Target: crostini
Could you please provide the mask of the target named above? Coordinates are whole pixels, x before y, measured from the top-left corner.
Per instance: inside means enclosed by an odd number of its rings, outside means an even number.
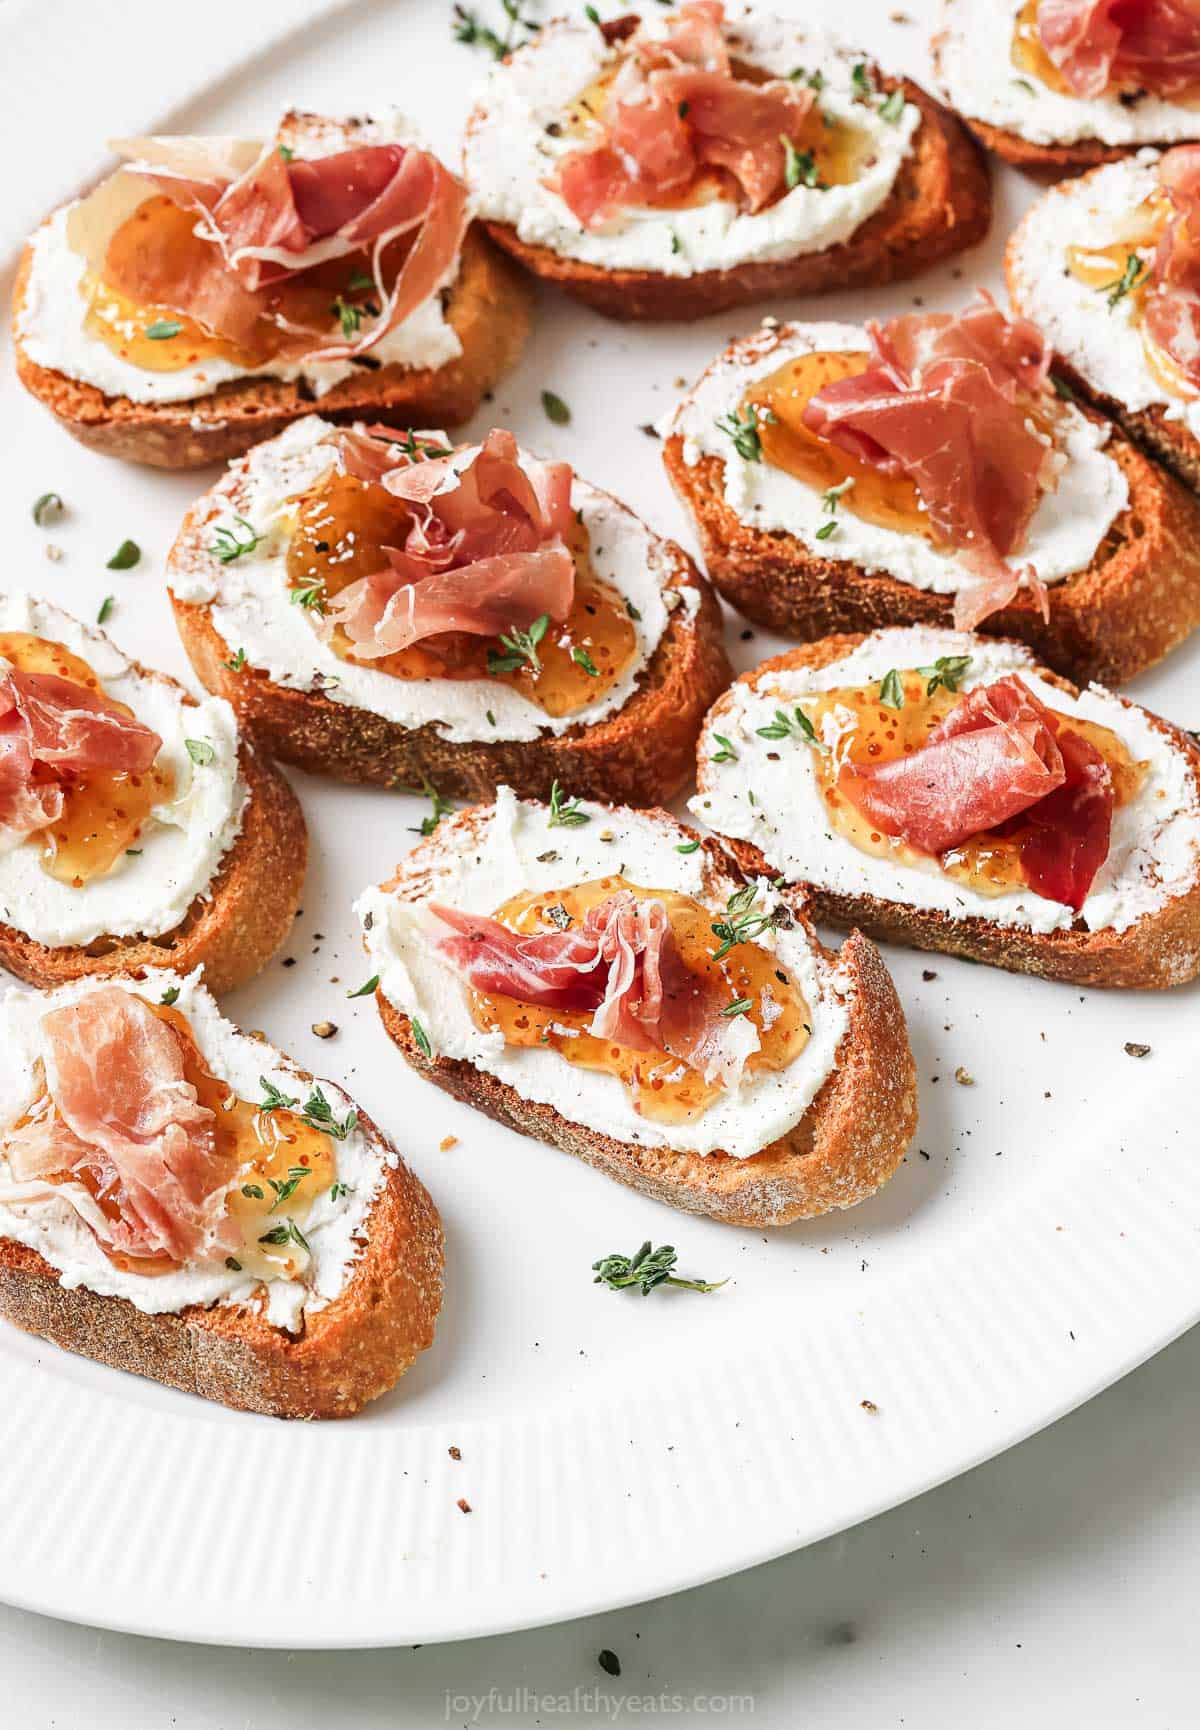
[[[441,1301],[443,1248],[439,1216],[424,1189],[373,1123],[332,1084],[318,1082],[258,1036],[247,1035],[221,1016],[198,974],[149,969],[136,975],[77,982],[47,994],[7,993],[0,1006],[0,1314],[16,1325],[99,1362],[246,1411],[296,1418],[344,1417],[387,1390],[430,1343]]]
[[[478,444],[452,449],[444,434],[420,433],[399,441],[380,428],[339,429],[311,416],[240,461],[190,512],[168,562],[168,577],[181,636],[202,683],[226,697],[245,723],[283,759],[349,781],[398,786],[429,785],[450,796],[486,800],[502,780],[544,798],[557,778],[588,794],[649,804],[669,798],[690,778],[695,741],[704,712],[730,679],[716,600],[682,549],[656,536],[614,498],[578,478],[567,463],[539,461],[498,428]]]
[[[856,932],[835,956],[820,946],[805,916],[763,879],[739,875],[727,855],[665,813],[586,803],[557,791],[550,805],[524,802],[502,787],[494,804],[458,813],[412,851],[389,883],[365,892],[358,904],[384,1026],[412,1066],[447,1091],[510,1126],[560,1148],[644,1194],[687,1211],[742,1225],[773,1226],[860,1202],[892,1176],[914,1132],[917,1108],[914,1066],[895,989],[873,946]]]
[[[1075,173],[1118,158],[1145,145],[1164,145],[1200,137],[1196,98],[1200,93],[1200,16],[1187,0],[1047,0],[943,0],[941,26],[934,40],[934,57],[944,97],[986,146],[1017,167],[1045,176]]]
[[[857,926],[886,939],[1082,985],[1158,988],[1187,982],[1200,971],[1200,753],[1190,735],[1097,685],[1081,691],[1040,667],[1024,644],[912,626],[826,639],[782,655],[744,676],[714,708],[701,743],[693,811],[729,843],[745,872],[777,872],[811,901],[814,917]]]
[[[301,809],[285,780],[239,727],[231,706],[216,696],[197,702],[176,680],[130,661],[106,635],[46,602],[16,590],[0,596],[0,723],[4,736],[4,780],[0,801],[0,965],[38,986],[169,963],[184,971],[203,963],[212,989],[228,990],[259,972],[291,930],[305,875],[307,837]]]
[[[1123,429],[1200,492],[1200,250],[1200,145],[1160,153],[1148,150],[1051,189],[1032,207],[1012,235],[1006,251],[1006,276],[1013,305],[1042,326],[1068,386],[1116,418]]]
[[[819,292],[906,277],[981,240],[991,223],[990,187],[982,154],[959,122],[909,80],[889,77],[818,28],[741,3],[691,0],[601,25],[583,15],[555,20],[494,69],[468,122],[464,161],[477,209],[494,239],[530,270],[604,313],[623,319],[691,319],[768,296]]]
[[[114,144],[123,165],[91,194],[56,211],[32,237],[19,267],[14,298],[14,335],[19,378],[74,436],[96,450],[154,466],[180,469],[234,457],[308,413],[316,398],[329,418],[368,417],[394,425],[462,423],[518,356],[528,330],[529,296],[519,274],[470,221],[466,188],[413,137],[399,114],[345,121],[289,110],[270,138],[140,138]]]
[[[871,326],[771,323],[728,347],[663,425],[665,467],[696,527],[709,576],[729,603],[768,628],[804,639],[907,622],[977,628],[1023,638],[1052,667],[1077,678],[1123,682],[1159,659],[1200,623],[1200,506],[1193,495],[1101,417],[1062,399],[1048,377],[1051,350],[1033,325],[1009,320],[984,296],[963,313],[909,315]]]

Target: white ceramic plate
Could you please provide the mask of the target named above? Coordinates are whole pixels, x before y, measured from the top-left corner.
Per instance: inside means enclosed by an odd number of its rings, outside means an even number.
[[[497,1128],[411,1076],[381,1032],[371,1000],[346,1000],[365,972],[349,906],[409,848],[418,801],[296,778],[314,842],[303,913],[285,959],[226,1005],[233,1016],[351,1088],[429,1184],[448,1228],[448,1295],[435,1346],[391,1395],[348,1424],[303,1427],[238,1416],[74,1358],[7,1328],[0,1329],[0,1598],[65,1617],[151,1634],[243,1645],[344,1646],[460,1638],[586,1613],[690,1585],[810,1542],[912,1495],[1015,1442],[1113,1381],[1198,1318],[1194,991],[1087,995],[937,958],[890,951],[918,1059],[924,1116],[909,1158],[884,1193],[851,1213],[763,1236],[693,1220],[637,1198],[546,1147]],[[10,171],[4,244],[11,254],[28,222],[100,168],[99,138],[146,128],[242,131],[288,102],[337,112],[399,100],[450,155],[483,61],[451,40],[448,0],[333,6],[314,0],[204,0],[202,29],[183,29],[147,0],[80,6],[11,0],[0,16],[7,94],[0,130]],[[85,453],[20,391],[3,359],[5,580],[39,589],[88,618],[113,594],[112,634],[138,656],[188,676],[162,586],[162,563],[183,509],[208,478],[160,476]],[[525,361],[478,423],[502,422],[620,495],[663,531],[684,531],[643,427],[754,312],[684,328],[624,328],[545,295]],[[995,240],[972,258],[906,288],[811,303],[811,316],[851,317],[963,300],[974,280],[999,288],[1001,244],[1030,194],[1014,175],[998,174]],[[677,1244],[684,1270],[732,1281],[719,1295],[618,1295],[591,1283],[591,1262],[648,1238]],[[883,61],[924,73],[927,2],[899,25],[884,0],[825,3]],[[1188,682],[1200,663],[1194,643],[1136,692],[1184,724],[1200,719]],[[49,536],[30,522],[32,499],[51,487],[69,500],[70,517]],[[780,646],[730,617],[729,640],[745,666]],[[108,573],[103,562],[127,535],[146,550],[134,572]],[[550,426],[539,403],[548,386],[571,406],[569,427]],[[309,1028],[329,1017],[341,1031],[325,1044]]]

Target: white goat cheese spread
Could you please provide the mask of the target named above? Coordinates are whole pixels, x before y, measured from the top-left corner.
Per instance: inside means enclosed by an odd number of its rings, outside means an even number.
[[[244,1033],[221,1015],[197,971],[184,977],[168,970],[148,970],[142,979],[82,980],[45,994],[11,989],[0,1000],[0,1234],[34,1249],[59,1272],[62,1286],[125,1299],[147,1314],[174,1313],[190,1305],[228,1304],[259,1307],[271,1325],[296,1331],[305,1313],[319,1309],[340,1295],[360,1254],[365,1223],[388,1166],[397,1164],[395,1152],[385,1152],[356,1128],[334,1146],[339,1194],[327,1190],[314,1200],[303,1226],[311,1257],[302,1281],[283,1274],[262,1284],[220,1259],[150,1276],[116,1268],[77,1211],[65,1200],[40,1194],[30,1200],[23,1190],[44,1190],[44,1185],[22,1185],[14,1179],[4,1148],[4,1135],[34,1101],[38,1086],[34,1068],[46,1049],[40,1021],[48,1010],[70,1004],[93,991],[115,986],[157,1005],[167,990],[179,991],[174,1007],[186,1017],[198,1047],[212,1073],[246,1100],[263,1098],[262,1078],[295,1097],[308,1089],[292,1062],[269,1045]],[[352,1103],[338,1087],[320,1083],[336,1117],[345,1117]]]
[[[317,398],[362,369],[350,360],[275,359],[248,369],[223,356],[207,356],[195,364],[172,371],[147,371],[122,358],[87,328],[84,292],[85,260],[70,246],[67,233],[71,204],[59,209],[31,238],[31,268],[15,330],[27,356],[37,364],[94,387],[111,397],[123,397],[135,403],[172,403],[206,397],[228,382],[254,377],[304,381]],[[415,369],[438,368],[458,358],[463,351],[459,337],[445,317],[440,294],[458,276],[458,256],[438,290],[368,351],[379,363]],[[404,118],[394,110],[379,120],[336,123],[305,116],[285,130],[286,141],[297,157],[313,158],[334,153],[356,143],[417,142]]]
[[[92,666],[106,695],[126,705],[140,722],[153,729],[164,741],[156,762],[170,771],[174,790],[169,800],[154,808],[137,841],[138,851],[125,853],[107,874],[92,878],[80,888],[59,880],[43,870],[41,832],[0,852],[0,920],[49,948],[87,944],[101,937],[159,936],[179,926],[196,898],[208,893],[222,860],[238,836],[248,792],[238,768],[239,735],[233,711],[223,699],[207,696],[197,703],[188,702],[184,689],[168,677],[140,671],[102,632],[19,590],[0,595],[0,631],[28,634],[59,643]],[[188,740],[201,746],[199,763],[188,750]]]
[[[1016,643],[918,627],[876,631],[847,656],[825,666],[782,671],[755,688],[735,683],[729,705],[711,724],[731,740],[739,756],[735,764],[714,764],[711,744],[701,737],[699,791],[689,803],[693,813],[719,834],[754,843],[772,867],[790,880],[839,894],[862,896],[1043,932],[1067,929],[1079,918],[1087,929],[1122,931],[1194,885],[1200,861],[1200,799],[1191,765],[1142,710],[1094,684],[1074,698],[1037,676],[1033,654]],[[888,671],[933,665],[940,656],[969,655],[970,665],[959,687],[963,692],[1016,672],[1043,703],[1060,713],[1105,726],[1117,734],[1146,775],[1136,796],[1114,812],[1110,849],[1078,916],[1070,907],[1022,888],[988,896],[945,874],[934,858],[912,862],[867,854],[830,828],[810,746],[800,740],[763,740],[756,729],[771,723],[776,711],[814,692],[878,683]]]
[[[1179,142],[1200,137],[1200,117],[1195,106],[1146,93],[1125,101],[1117,90],[1087,99],[1054,89],[1013,60],[1014,33],[1025,0],[943,0],[942,28],[938,40],[938,63],[941,85],[948,103],[965,116],[1014,133],[1034,144],[1063,145],[1095,139],[1112,146]]]
[[[732,346],[709,368],[691,394],[660,425],[664,437],[681,436],[684,462],[692,468],[708,455],[722,460],[724,500],[742,522],[764,532],[783,532],[798,539],[816,556],[891,576],[913,587],[947,595],[975,582],[953,553],[942,552],[923,537],[871,523],[855,514],[852,489],[839,500],[833,535],[824,493],[767,460],[746,460],[718,423],[738,413],[747,389],[803,353],[865,352],[869,347],[866,331],[851,325],[826,323],[771,326]],[[1042,495],[1017,558],[1049,585],[1087,568],[1113,521],[1128,504],[1128,488],[1120,467],[1104,450],[1110,430],[1064,404],[1057,485]]]
[[[743,1159],[755,1154],[799,1123],[835,1064],[838,1047],[848,1024],[848,978],[819,954],[802,924],[771,926],[754,941],[777,956],[796,981],[811,1013],[811,1037],[801,1053],[781,1071],[750,1071],[688,1124],[656,1124],[639,1114],[633,1097],[618,1076],[571,1065],[553,1048],[507,1046],[500,1031],[480,1031],[468,1011],[467,988],[431,943],[426,900],[440,901],[465,912],[490,915],[517,892],[562,890],[597,877],[620,874],[643,888],[673,891],[712,902],[716,918],[738,883],[722,879],[716,901],[702,850],[684,855],[677,850],[688,834],[660,815],[583,803],[590,820],[576,827],[550,826],[548,807],[521,801],[504,786],[484,827],[443,820],[434,844],[422,854],[431,866],[425,898],[417,903],[376,887],[366,891],[357,902],[370,961],[386,999],[420,1023],[435,1054],[466,1061],[510,1086],[525,1099],[552,1106],[572,1123],[590,1125],[621,1142],[706,1155],[718,1150]],[[779,895],[761,880],[757,906],[766,913],[781,905]]]
[[[562,256],[610,270],[631,269],[683,277],[749,263],[783,260],[828,249],[846,240],[884,204],[910,151],[921,119],[918,107],[907,103],[893,121],[881,116],[879,102],[858,100],[851,76],[860,57],[810,23],[773,16],[738,1],[726,7],[726,38],[736,58],[782,79],[801,69],[822,75],[817,104],[832,122],[856,127],[865,137],[862,169],[850,183],[820,188],[798,184],[765,209],[750,215],[725,196],[679,208],[627,208],[596,229],[585,228],[560,196],[546,185],[565,154],[589,141],[560,124],[571,103],[611,70],[627,51],[620,43],[611,47],[596,26],[583,17],[556,20],[490,74],[479,96],[464,148],[465,173],[481,218],[514,226],[521,241],[549,248]],[[673,12],[647,5],[643,11],[643,33],[662,37],[673,25]]]
[[[286,578],[287,545],[294,500],[332,465],[329,424],[311,415],[250,452],[213,491],[190,534],[176,547],[168,567],[168,583],[178,600],[210,605],[212,623],[233,654],[241,648],[249,666],[262,670],[278,685],[301,690],[321,689],[332,700],[372,712],[408,729],[433,723],[447,741],[526,740],[596,723],[626,705],[665,631],[673,608],[694,616],[701,599],[681,550],[656,536],[616,499],[575,476],[570,500],[588,534],[593,568],[627,602],[637,647],[628,667],[600,698],[567,715],[553,718],[513,687],[494,679],[405,679],[372,666],[341,659],[321,637],[305,609],[291,603]],[[223,523],[232,526],[235,515],[242,515],[263,538],[254,550],[224,565],[211,553],[214,531]],[[461,452],[458,466],[465,466],[480,447],[468,446]]]

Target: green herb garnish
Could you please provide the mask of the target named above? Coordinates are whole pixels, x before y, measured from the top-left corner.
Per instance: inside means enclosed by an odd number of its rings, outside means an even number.
[[[816,161],[811,152],[799,151],[787,136],[780,134],[780,142],[783,146],[785,162],[784,169],[785,186],[790,190],[801,184],[811,188],[817,188],[821,185]]]
[[[322,616],[325,611],[324,601],[325,593],[325,586],[323,581],[318,581],[312,584],[291,589],[289,595],[291,603]]]
[[[372,995],[378,987],[380,975],[376,974],[372,976],[361,986],[355,990],[346,993],[348,1000]]]
[[[735,1000],[720,1012],[723,1017],[730,1018],[747,1014],[752,1007],[752,998],[744,997]]]
[[[97,624],[103,625],[111,615],[115,605],[115,598],[110,594],[103,599],[97,614]]]
[[[210,766],[215,760],[216,753],[213,744],[206,740],[188,738],[184,741],[185,747],[192,762],[200,766]]]
[[[563,425],[568,424],[571,418],[570,411],[563,399],[553,392],[548,390],[543,390],[541,394],[541,400],[544,411],[551,422],[557,425]]]
[[[243,516],[235,516],[234,526],[222,525],[215,529],[215,541],[207,549],[223,564],[231,563],[242,555],[254,551],[263,538]]]
[[[886,706],[898,710],[905,706],[905,693],[902,679],[899,670],[892,668],[884,677],[880,685],[880,700]]]
[[[710,761],[720,764],[735,762],[739,761],[738,752],[728,737],[714,732],[713,737],[721,748],[712,755]]]
[[[752,408],[746,408],[744,420],[736,409],[716,421],[716,428],[730,438],[738,455],[747,461],[758,462],[762,459],[762,446],[756,414]]]
[[[647,1240],[632,1258],[617,1254],[607,1256],[593,1264],[594,1283],[602,1283],[614,1290],[637,1288],[644,1296],[660,1285],[669,1285],[682,1289],[706,1292],[718,1289],[728,1282],[708,1282],[680,1277],[674,1273],[678,1255],[672,1246],[664,1245],[655,1250]]]
[[[32,517],[37,526],[46,527],[60,518],[65,512],[64,501],[57,492],[50,491],[39,496],[32,507]]]
[[[971,656],[941,656],[930,666],[917,667],[916,671],[927,680],[926,689],[926,697],[932,696],[940,684],[949,692],[954,693],[958,691],[960,682],[970,665]]]
[[[768,724],[756,729],[756,734],[764,739],[777,740],[792,738],[800,740],[824,753],[828,748],[817,735],[810,719],[800,706],[796,705],[791,715],[781,708],[776,709],[774,719]]]
[[[541,664],[537,649],[549,626],[549,614],[543,614],[532,622],[527,631],[515,627],[509,636],[502,634],[499,639],[505,653],[488,650],[487,669],[490,675],[512,672],[527,663],[535,675],[541,673]]]
[[[699,837],[677,845],[675,849],[677,853],[685,855],[694,853],[700,848],[701,844]]]
[[[230,659],[223,662],[224,667],[233,672],[240,672],[246,664],[247,658],[243,647],[239,647],[234,656]]]
[[[161,1005],[171,1006],[178,1000],[180,993],[179,988],[173,986],[166,989],[162,994],[160,1000]]]
[[[141,550],[137,543],[130,539],[126,539],[120,545],[112,556],[107,562],[106,568],[114,570],[124,570],[132,568],[137,565],[141,557]]]
[[[410,1022],[414,1039],[419,1050],[426,1059],[431,1059],[432,1051],[431,1044],[422,1024],[416,1017],[412,1017]]]
[[[896,124],[902,117],[905,105],[903,90],[898,88],[890,93],[881,105],[878,111],[880,118],[889,124]]]
[[[713,960],[719,961],[736,945],[751,941],[774,923],[775,915],[753,911],[759,891],[754,883],[747,883],[727,899],[725,918],[711,924],[712,933],[720,939],[720,945],[712,954]]]
[[[1148,273],[1149,265],[1135,252],[1130,252],[1127,256],[1125,266],[1121,277],[1110,284],[1102,285],[1102,292],[1106,293],[1107,306],[1112,310],[1139,285],[1144,274]]]
[[[145,328],[143,334],[148,340],[168,340],[180,334],[183,327],[179,321],[159,319],[153,322]]]
[[[578,827],[592,820],[590,814],[582,810],[579,799],[566,799],[556,778],[552,784],[547,827]]]
[[[571,649],[571,659],[577,664],[582,667],[586,674],[592,677],[599,677],[599,672],[587,650],[577,646]]]

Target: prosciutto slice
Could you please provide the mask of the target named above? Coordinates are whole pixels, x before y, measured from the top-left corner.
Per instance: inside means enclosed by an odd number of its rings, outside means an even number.
[[[1142,310],[1145,335],[1177,366],[1187,380],[1200,389],[1200,145],[1183,145],[1168,152],[1159,160],[1159,182],[1169,198],[1170,212],[1155,248]]]
[[[882,833],[899,837],[923,852],[939,856],[979,834],[1021,832],[1021,865],[1027,882],[1037,893],[1079,909],[1109,850],[1114,793],[1111,773],[1101,753],[1081,736],[1065,729],[1017,675],[1011,675],[970,692],[930,734],[926,745],[910,754],[878,765],[844,765],[838,779],[839,790]]]
[[[139,997],[114,985],[92,991],[41,1019],[49,1109],[8,1137],[6,1151],[18,1183],[60,1179],[55,1191],[71,1202],[80,1188],[86,1198],[78,1209],[109,1250],[137,1257],[165,1255],[178,1262],[209,1258],[236,1247],[236,1226],[226,1216],[225,1196],[237,1173],[237,1160],[217,1150],[214,1113],[199,1103],[194,1086],[186,1080],[181,1036]]]
[[[666,37],[635,36],[613,85],[601,141],[566,154],[552,184],[584,227],[600,227],[620,207],[664,204],[681,197],[703,167],[719,168],[731,177],[748,212],[758,211],[784,190],[786,170],[785,138],[794,138],[815,103],[813,90],[782,79],[756,85],[733,76],[721,28],[724,14],[720,0],[692,0],[681,7]]]
[[[74,776],[91,771],[142,773],[150,768],[162,746],[162,738],[93,689],[56,675],[28,673],[11,668],[0,674],[0,850],[9,849],[61,817],[66,788]]]
[[[961,588],[955,598],[955,625],[968,630],[1013,599],[1023,575],[1006,561],[1021,548],[1042,493],[1057,482],[1056,460],[1051,445],[1029,422],[1030,398],[1044,387],[1050,356],[1040,333],[1026,321],[1008,321],[984,295],[964,315],[909,315],[884,324],[869,322],[870,360],[864,372],[828,383],[807,403],[802,420],[810,431],[884,473],[907,476],[914,482],[939,538],[958,553],[978,582]],[[1030,569],[1024,575],[1046,609],[1045,591]]]
[[[494,428],[479,447],[416,461],[400,458],[374,478],[410,509],[410,526],[402,545],[387,548],[388,566],[348,585],[332,598],[327,619],[343,628],[358,657],[370,659],[396,653],[424,639],[454,631],[491,637],[529,625],[544,615],[562,623],[573,604],[575,564],[565,540],[572,527],[570,464],[539,462],[521,453],[511,432]],[[353,470],[370,467],[374,458],[358,441],[343,460]]]
[[[108,280],[107,243],[121,222],[146,197],[159,192],[198,215],[198,233],[211,244],[202,250],[144,245],[127,257],[114,287],[138,303],[173,309],[237,346],[248,347],[264,319],[283,332],[278,352],[325,361],[362,355],[432,296],[450,275],[467,224],[466,187],[431,154],[411,145],[392,143],[361,145],[313,158],[286,157],[277,138],[261,143],[242,139],[150,138],[117,141],[114,146],[127,165],[73,211],[68,236]],[[376,310],[342,339],[288,321],[278,290],[287,279],[328,261],[365,252],[370,256]],[[398,270],[385,256],[394,242],[410,241]]]
[[[1173,96],[1200,80],[1200,7],[1195,0],[1039,0],[1036,24],[1041,45],[1074,95],[1090,100],[1113,88],[1134,86],[1161,96]]]
[[[634,1051],[666,1051],[714,1081],[736,1088],[747,1058],[758,1048],[757,1029],[743,1017],[724,1016],[727,1001],[718,985],[688,968],[675,939],[665,904],[655,897],[639,898],[623,889],[589,910],[582,923],[567,930],[521,936],[492,919],[465,914],[441,904],[431,904],[430,912],[453,933],[437,939],[438,950],[472,988],[554,1010],[593,1011],[589,1031],[596,1037]]]

